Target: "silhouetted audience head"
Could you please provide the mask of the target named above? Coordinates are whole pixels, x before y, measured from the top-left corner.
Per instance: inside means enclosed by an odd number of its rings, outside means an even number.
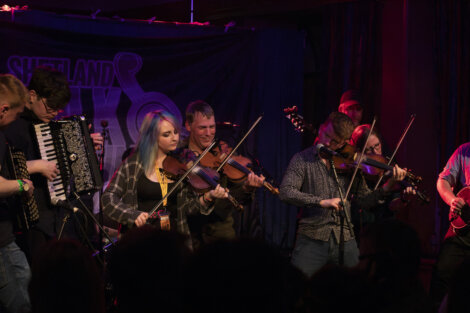
[[[117,304],[117,310],[124,313],[163,312],[180,312],[181,296],[181,278],[183,265],[189,253],[184,243],[185,237],[177,233],[161,231],[150,225],[145,225],[141,227],[129,230],[117,244],[111,254],[108,266],[110,282],[113,286]]]
[[[239,312],[295,312],[300,305],[304,288],[304,276],[274,249],[263,243],[245,240],[229,242],[219,242],[202,247],[192,259],[186,270],[184,288],[184,312]]]
[[[29,291],[33,313],[61,313],[65,312],[72,313],[81,313],[85,312],[94,313],[100,313],[104,312],[104,292],[101,276],[94,259],[92,259],[90,251],[77,242],[69,240],[63,240],[59,241],[52,241],[46,244],[36,256],[32,265],[32,278],[29,287]]]
[[[308,295],[306,298],[306,305],[308,308],[308,312],[323,313],[332,313],[355,312],[368,313],[377,312],[378,306],[377,302],[373,293],[373,288],[363,272],[356,269],[347,268],[332,264],[328,264],[313,275],[310,281]]]
[[[374,285],[375,298],[379,303],[380,309],[376,312],[432,312],[431,302],[425,291],[419,278],[420,254],[420,242],[417,233],[408,225],[398,220],[389,219],[378,222],[367,227],[361,235],[360,256],[359,269],[363,270]]]
[[[453,313],[470,312],[470,302],[468,298],[470,293],[470,287],[469,283],[470,277],[470,257],[467,257],[456,270],[453,278],[450,283],[448,296],[447,301],[447,313]]]
[[[361,234],[360,257],[360,265],[363,269],[367,269],[370,275],[378,279],[387,278],[401,279],[404,278],[416,278],[418,274],[420,262],[420,242],[417,233],[408,225],[398,220],[389,219],[373,224],[367,227]]]

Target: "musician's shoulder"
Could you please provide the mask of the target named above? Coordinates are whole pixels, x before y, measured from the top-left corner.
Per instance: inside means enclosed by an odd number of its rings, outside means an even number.
[[[316,148],[313,146],[311,146],[295,154],[295,156],[299,157],[307,161],[309,161],[313,160],[315,155],[317,155]]]
[[[20,118],[16,120],[7,126],[3,131],[7,142],[12,145],[16,147],[21,149],[26,143],[30,141],[30,123]]]
[[[465,152],[469,152],[470,150],[470,142],[465,142],[467,143],[464,143],[458,147],[458,150],[465,151]]]
[[[123,161],[124,164],[135,163],[138,161],[138,152],[134,150],[134,151],[131,152]]]

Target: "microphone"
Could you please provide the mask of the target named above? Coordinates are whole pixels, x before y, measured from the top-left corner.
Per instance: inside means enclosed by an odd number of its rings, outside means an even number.
[[[80,210],[76,207],[73,207],[67,202],[58,198],[55,197],[51,199],[51,204],[55,206],[57,206],[71,211],[74,213],[75,213]]]
[[[339,156],[340,154],[335,151],[328,148],[323,145],[323,144],[320,143],[316,145],[316,147],[318,154],[320,154],[321,157],[326,159],[330,159],[334,156]]]
[[[101,120],[101,122],[100,123],[103,128],[106,128],[108,125],[108,121],[106,120]]]

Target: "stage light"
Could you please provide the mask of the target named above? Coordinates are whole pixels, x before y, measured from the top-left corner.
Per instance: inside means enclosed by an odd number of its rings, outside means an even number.
[[[13,23],[14,19],[16,10],[17,11],[23,11],[28,10],[28,6],[26,5],[25,5],[21,7],[19,5],[12,7],[6,4],[4,4],[4,5],[0,7],[0,12],[11,12],[11,20]]]
[[[0,7],[0,11],[5,12],[23,11],[28,10],[28,6],[26,5],[20,7],[19,5],[14,6],[10,6],[6,4],[5,4]]]

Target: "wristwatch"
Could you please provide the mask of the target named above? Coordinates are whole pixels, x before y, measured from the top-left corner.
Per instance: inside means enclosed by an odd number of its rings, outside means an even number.
[[[28,192],[30,188],[29,184],[24,180],[20,180],[23,182],[23,190],[26,192]]]

